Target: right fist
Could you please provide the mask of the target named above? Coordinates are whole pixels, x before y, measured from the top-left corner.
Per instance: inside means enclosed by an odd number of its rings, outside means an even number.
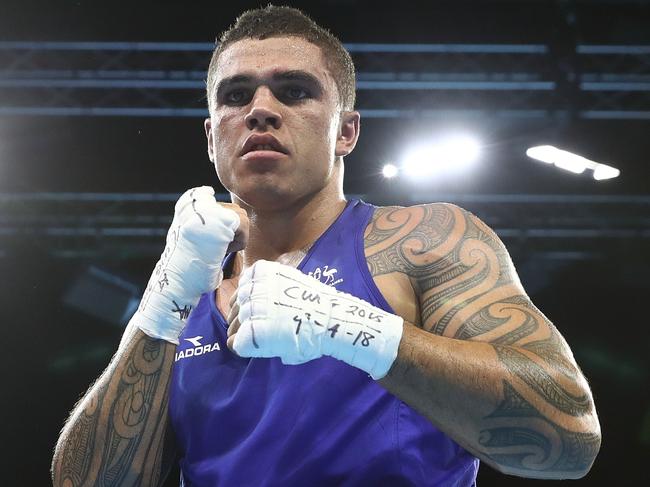
[[[220,284],[222,277],[221,265],[227,251],[241,249],[245,245],[248,232],[248,220],[244,211],[235,205],[218,203],[214,197],[214,189],[204,186],[187,190],[176,203],[174,217],[167,235],[166,246],[151,276],[141,302],[129,325],[133,324],[151,337],[163,339],[176,344],[188,318],[202,294],[213,290]]]

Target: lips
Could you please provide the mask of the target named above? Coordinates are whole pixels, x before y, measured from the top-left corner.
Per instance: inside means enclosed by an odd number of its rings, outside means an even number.
[[[269,134],[256,134],[248,137],[243,146],[240,156],[243,156],[251,152],[262,151],[269,151],[278,152],[284,154],[288,154],[288,150],[273,136]]]

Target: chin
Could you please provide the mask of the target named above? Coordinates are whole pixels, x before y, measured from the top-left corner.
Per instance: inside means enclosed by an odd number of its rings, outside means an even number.
[[[280,209],[287,206],[298,196],[293,192],[285,188],[281,188],[276,185],[257,184],[254,187],[246,189],[241,188],[237,191],[231,191],[232,194],[246,205],[253,208],[268,210]]]

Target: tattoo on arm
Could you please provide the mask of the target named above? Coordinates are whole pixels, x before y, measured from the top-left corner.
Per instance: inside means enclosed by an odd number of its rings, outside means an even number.
[[[480,432],[479,443],[490,452],[490,457],[498,463],[519,470],[549,470],[563,472],[580,472],[588,469],[591,461],[598,451],[600,443],[600,435],[590,432],[576,432],[567,430],[549,420],[543,415],[511,386],[508,382],[503,381],[504,400],[495,411],[486,418],[493,424]]]
[[[174,348],[165,342],[144,336],[135,342],[132,349],[125,351],[129,360],[120,368],[117,364],[109,380],[102,382],[102,377],[81,403],[82,409],[71,419],[72,423],[65,434],[65,445],[62,454],[56,454],[53,467],[55,476],[62,485],[76,486],[89,485],[101,486],[118,485],[158,485],[164,478],[170,465],[168,455],[170,446],[167,413],[169,381]]]
[[[490,344],[507,375],[500,402],[493,413],[483,418],[479,441],[488,457],[506,464],[516,471],[554,469],[573,471],[587,467],[599,445],[599,435],[585,427],[579,420],[594,411],[591,396],[582,388],[581,374],[565,341],[550,322],[532,303],[524,293],[506,249],[495,234],[475,216],[453,205],[433,204],[408,208],[388,207],[377,210],[365,233],[365,251],[372,276],[394,273],[407,274],[419,300],[423,328],[432,333],[456,339],[482,341]]]

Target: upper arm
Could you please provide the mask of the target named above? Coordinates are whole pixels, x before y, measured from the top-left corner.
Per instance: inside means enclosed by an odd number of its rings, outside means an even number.
[[[495,360],[489,362],[496,378],[489,386],[498,399],[494,411],[480,420],[480,444],[485,458],[490,458],[506,472],[524,475],[571,477],[584,475],[593,461],[600,445],[599,426],[588,386],[563,338],[548,319],[534,306],[524,291],[505,247],[493,231],[471,213],[450,204],[432,204],[405,208],[381,208],[366,232],[366,254],[369,267],[375,279],[380,275],[408,276],[418,308],[419,326],[432,333],[454,340],[480,341],[490,345],[479,347]],[[546,453],[537,458],[537,445]]]
[[[516,345],[552,358],[558,367],[574,368],[574,361],[570,350],[551,322],[533,304],[524,291],[506,248],[495,233],[479,219],[467,211],[452,204],[436,203],[405,208],[394,207],[380,208],[366,232],[366,252],[368,264],[373,276],[399,273],[407,276],[411,284],[418,309],[419,326],[430,332],[451,338],[489,342],[494,345]]]

